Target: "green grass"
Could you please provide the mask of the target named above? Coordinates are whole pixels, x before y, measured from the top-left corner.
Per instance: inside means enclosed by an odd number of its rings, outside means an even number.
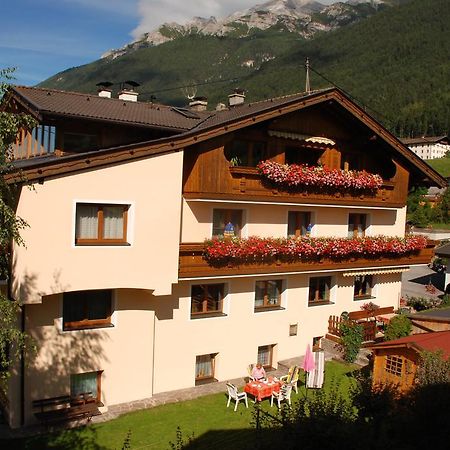
[[[450,176],[450,157],[443,157],[445,158],[441,158],[428,160],[426,162],[433,168],[443,176],[446,177]]]
[[[220,393],[203,397],[193,400],[156,407],[126,414],[108,422],[56,433],[11,441],[0,441],[0,448],[28,449],[32,450],[51,449],[94,449],[98,450],[121,449],[128,431],[131,430],[131,449],[170,449],[170,442],[176,443],[177,427],[180,427],[185,438],[193,435],[197,438],[201,437],[201,448],[209,449],[214,448],[238,450],[248,448],[249,443],[254,437],[254,430],[251,424],[252,420],[253,402],[251,401],[247,410],[240,402],[236,413],[232,407],[226,408],[226,393]],[[326,362],[325,381],[325,389],[329,388],[332,381],[339,381],[342,392],[346,393],[353,379],[351,373],[357,366],[334,362]],[[265,410],[270,410],[270,405],[269,400],[264,400],[261,407]],[[305,395],[304,383],[301,383],[298,396]],[[308,395],[314,395],[309,389]],[[297,395],[293,393],[294,402]],[[275,406],[271,410],[275,414]]]

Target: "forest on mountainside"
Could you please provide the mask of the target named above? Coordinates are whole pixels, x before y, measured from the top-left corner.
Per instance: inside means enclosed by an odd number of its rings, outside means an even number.
[[[331,82],[341,88],[390,130],[400,137],[450,134],[450,10],[447,0],[412,0],[399,6],[388,8],[369,18],[332,32],[324,33],[309,41],[278,27],[263,31],[257,30],[242,38],[205,36],[193,34],[158,46],[136,50],[114,59],[104,58],[87,65],[66,70],[41,83],[42,87],[95,93],[97,82],[106,80],[116,83],[126,80],[134,80],[141,83],[139,100],[150,100],[177,105],[186,105],[189,92],[208,97],[211,109],[219,102],[224,102],[233,88],[238,87],[245,89],[248,102],[303,91],[305,84],[304,62],[307,56],[312,66],[311,83],[313,89],[329,87]],[[180,89],[188,84],[197,84],[196,89]]]

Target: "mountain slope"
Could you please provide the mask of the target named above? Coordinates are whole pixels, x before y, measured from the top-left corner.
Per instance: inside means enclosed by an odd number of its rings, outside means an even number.
[[[450,117],[450,34],[448,26],[450,15],[447,0],[412,0],[399,6],[386,9],[367,19],[332,32],[318,35],[310,41],[275,27],[240,38],[230,36],[218,37],[191,34],[157,46],[134,51],[115,59],[105,58],[88,65],[62,72],[45,81],[42,86],[71,90],[94,92],[96,83],[103,80],[118,82],[129,79],[140,82],[141,100],[149,99],[153,93],[158,101],[184,105],[187,101],[181,89],[166,90],[172,87],[235,78],[239,81],[207,84],[198,87],[197,94],[208,96],[211,106],[225,100],[232,87],[240,86],[246,90],[249,101],[301,91],[304,86],[304,62],[307,55],[314,69],[371,108],[371,112],[385,125],[401,136],[448,133]],[[311,78],[313,88],[321,88],[330,84],[313,72]]]

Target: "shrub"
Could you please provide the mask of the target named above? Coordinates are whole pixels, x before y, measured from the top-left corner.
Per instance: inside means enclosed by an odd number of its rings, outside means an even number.
[[[407,297],[406,305],[410,307],[414,308],[414,310],[419,311],[425,310],[430,308],[431,304],[429,299],[424,297],[416,297],[412,296],[414,297]]]
[[[345,321],[340,323],[339,330],[340,328],[341,341],[341,345],[343,349],[345,361],[351,363],[355,361],[362,344],[363,340],[363,326],[354,322],[350,321]]]
[[[416,382],[421,386],[444,383],[450,383],[450,360],[444,360],[442,350],[432,352],[430,351],[423,351],[420,355],[420,362],[416,374]]]
[[[403,315],[398,315],[392,318],[386,328],[384,338],[386,340],[392,340],[407,336],[409,335],[412,329],[411,320],[410,322],[409,318],[402,314]]]

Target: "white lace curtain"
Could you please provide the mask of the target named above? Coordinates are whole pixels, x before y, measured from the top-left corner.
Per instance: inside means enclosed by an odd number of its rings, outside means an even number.
[[[100,207],[96,205],[78,205],[77,210],[76,237],[79,239],[122,239],[124,230],[124,221],[123,206],[106,206]],[[101,208],[103,212],[103,236],[98,236],[99,222],[99,209]]]

